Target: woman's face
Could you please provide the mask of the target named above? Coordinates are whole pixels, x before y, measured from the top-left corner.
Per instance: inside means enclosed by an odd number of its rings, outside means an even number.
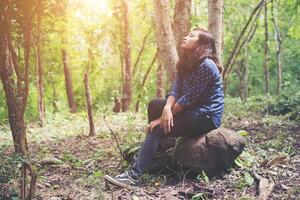
[[[192,31],[185,37],[183,39],[180,47],[184,50],[192,50],[196,48],[197,47],[197,43],[199,38],[199,30],[196,30]]]

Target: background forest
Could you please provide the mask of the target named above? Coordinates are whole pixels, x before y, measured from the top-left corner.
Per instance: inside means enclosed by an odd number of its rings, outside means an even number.
[[[60,193],[60,199],[101,199],[107,197],[99,181],[103,174],[110,172],[116,174],[119,168],[126,168],[125,164],[117,165],[118,155],[114,142],[102,117],[106,117],[113,131],[119,134],[119,138],[122,150],[142,140],[146,119],[147,104],[152,98],[163,97],[169,89],[172,80],[168,66],[164,66],[158,46],[157,28],[154,17],[155,6],[163,1],[129,0],[63,0],[21,1],[5,0],[0,3],[1,58],[0,113],[0,199],[11,199],[21,192],[16,185],[17,177],[22,176],[18,163],[25,163],[13,154],[14,150],[23,156],[29,152],[28,158],[33,164],[28,170],[32,168],[37,172],[37,196],[41,199],[49,199]],[[223,126],[238,131],[246,137],[248,142],[257,144],[249,147],[237,165],[243,170],[237,170],[228,179],[234,182],[232,191],[226,192],[225,198],[234,199],[254,195],[253,177],[242,169],[258,168],[264,159],[272,160],[284,156],[283,160],[292,157],[296,164],[291,164],[289,179],[282,175],[275,180],[275,192],[272,199],[293,199],[300,193],[299,180],[299,167],[300,75],[300,39],[299,0],[288,0],[254,1],[237,0],[233,1],[214,1],[223,4],[222,42],[226,109]],[[209,26],[209,1],[193,0],[188,2],[190,17],[190,30],[199,26],[205,28]],[[63,179],[73,183],[60,182],[47,172],[47,168],[35,164],[50,154],[76,170]],[[15,104],[16,116],[24,115],[23,120],[27,131],[28,148],[18,146],[18,132],[9,126],[9,103]],[[5,60],[6,47],[12,52],[9,56],[16,73],[9,78],[14,84],[10,101],[5,92],[5,78],[4,67],[9,65]],[[180,0],[170,0],[167,10],[176,37],[176,5]],[[160,176],[148,177],[144,178],[154,187],[166,184]],[[208,180],[204,183],[209,187],[226,188],[228,183],[219,183]],[[65,174],[64,169],[55,168],[53,174]],[[214,193],[215,198],[220,198],[225,190]],[[87,146],[92,146],[90,152],[83,151]],[[87,138],[86,135],[96,135],[96,139]],[[166,186],[157,192],[163,194]],[[63,184],[68,185],[69,189],[63,188]],[[79,179],[79,174],[83,176],[83,180]],[[10,42],[5,36],[10,35]]]

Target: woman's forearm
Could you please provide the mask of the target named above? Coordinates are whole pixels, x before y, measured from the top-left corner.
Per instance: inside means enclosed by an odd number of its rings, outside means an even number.
[[[174,97],[170,95],[167,99],[167,101],[165,107],[165,108],[170,109],[171,109],[173,115],[174,115],[180,112],[185,108],[183,107],[177,103],[176,104],[176,100],[175,97]]]
[[[171,109],[173,105],[174,105],[176,101],[175,97],[170,95],[167,99],[165,107]]]
[[[175,103],[172,107],[172,109],[171,110],[173,115],[174,115],[182,111],[183,109],[184,111],[184,107],[177,103]]]

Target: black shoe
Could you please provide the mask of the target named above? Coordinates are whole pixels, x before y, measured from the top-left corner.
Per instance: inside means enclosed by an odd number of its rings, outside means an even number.
[[[120,182],[127,184],[134,185],[138,185],[140,181],[139,179],[140,177],[133,172],[129,170],[130,171],[125,171],[125,172],[121,174],[116,176],[115,179],[119,181]]]

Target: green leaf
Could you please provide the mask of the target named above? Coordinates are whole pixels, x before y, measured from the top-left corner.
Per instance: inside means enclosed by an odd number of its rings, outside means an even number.
[[[253,184],[254,180],[254,179],[247,171],[244,175],[245,182],[250,186]]]
[[[207,184],[208,182],[209,184],[209,179],[204,170],[202,170],[202,174],[203,178]]]
[[[192,200],[204,200],[204,194],[203,193],[199,193],[195,195],[192,197]]]
[[[244,137],[248,135],[248,132],[244,130],[239,130],[241,131],[237,131],[238,134]]]

